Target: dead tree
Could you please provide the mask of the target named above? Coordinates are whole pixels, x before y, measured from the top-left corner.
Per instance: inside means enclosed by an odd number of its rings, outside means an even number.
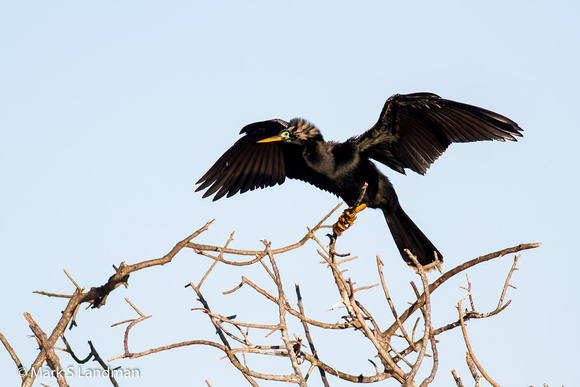
[[[439,363],[437,345],[439,334],[456,328],[461,329],[465,341],[468,364],[477,387],[486,379],[492,385],[497,385],[480,364],[469,341],[464,321],[491,317],[503,311],[511,302],[504,299],[519,257],[515,257],[508,273],[496,309],[482,313],[475,309],[469,276],[465,288],[470,308],[462,309],[462,300],[457,301],[458,318],[440,327],[433,326],[431,296],[442,285],[451,278],[481,263],[523,250],[538,247],[540,243],[522,244],[475,258],[441,274],[430,284],[426,272],[436,267],[440,269],[439,261],[422,268],[412,253],[408,251],[409,258],[420,268],[416,270],[419,285],[412,284],[415,296],[410,306],[401,313],[397,312],[388,290],[380,257],[376,255],[376,266],[379,282],[371,286],[356,287],[356,282],[345,274],[344,265],[355,257],[339,255],[335,252],[336,234],[332,236],[328,246],[321,240],[319,235],[332,226],[324,225],[340,205],[328,214],[297,243],[281,248],[274,249],[269,241],[262,241],[264,248],[258,251],[232,249],[228,247],[233,238],[233,232],[223,247],[200,244],[192,241],[209,228],[213,220],[180,242],[166,256],[129,265],[122,262],[103,285],[86,290],[80,286],[66,273],[76,289],[71,296],[38,291],[45,296],[67,298],[68,302],[58,323],[48,336],[37,324],[30,314],[25,313],[25,317],[39,345],[39,355],[29,367],[24,366],[6,338],[0,333],[0,338],[20,371],[23,386],[30,386],[44,363],[53,371],[59,386],[66,386],[67,382],[61,366],[62,353],[58,356],[55,345],[60,338],[66,354],[80,364],[94,358],[105,369],[116,359],[133,359],[185,346],[206,346],[218,348],[251,385],[258,386],[258,380],[273,380],[306,386],[310,378],[318,376],[325,386],[329,386],[333,377],[356,383],[368,383],[393,378],[403,386],[427,386],[436,378]],[[205,314],[216,330],[219,340],[199,338],[141,351],[129,348],[128,339],[134,326],[151,317],[143,313],[127,299],[138,317],[117,324],[127,324],[123,340],[124,352],[103,361],[90,341],[91,353],[84,359],[78,359],[64,336],[65,328],[76,326],[76,316],[81,305],[86,304],[94,309],[103,307],[109,294],[120,285],[128,286],[130,275],[151,267],[169,264],[182,249],[191,249],[204,258],[213,262],[210,267],[198,281],[187,284],[197,296],[200,306],[194,310]],[[288,251],[299,249],[311,240],[318,244],[318,254],[335,279],[324,286],[334,286],[340,298],[340,305],[346,312],[343,321],[335,322],[320,321],[309,317],[305,309],[299,284],[294,287],[297,302],[292,303],[282,282],[283,274],[277,265],[278,255]],[[202,292],[202,286],[217,265],[225,265],[234,270],[239,266],[260,265],[271,281],[270,285],[258,283],[243,276],[240,283],[223,294],[230,294],[244,287],[250,287],[256,296],[272,304],[276,323],[268,324],[258,321],[241,321],[232,316],[227,316],[211,309]],[[312,327],[329,331],[339,339],[345,331],[357,331],[361,340],[368,340],[376,351],[376,360],[369,359],[376,372],[367,375],[348,373],[337,368],[318,354],[315,343],[317,338],[311,332]],[[377,320],[358,298],[359,292],[379,285],[387,308],[391,311],[392,319],[386,322]],[[257,368],[249,357],[271,356],[288,359],[291,372],[285,374]],[[417,380],[417,372],[422,367],[430,367],[430,374],[423,380]],[[291,328],[290,320],[299,322],[302,328],[299,333]],[[457,386],[464,385],[459,375],[452,370]],[[280,336],[273,345],[270,336],[276,333]],[[111,375],[111,384],[118,385],[116,379]],[[275,292],[265,290],[273,284]]]

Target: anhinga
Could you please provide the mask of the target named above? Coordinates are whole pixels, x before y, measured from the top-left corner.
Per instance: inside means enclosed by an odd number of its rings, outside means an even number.
[[[434,262],[435,254],[442,261],[442,255],[402,209],[394,189],[388,178],[379,171],[371,159],[384,164],[396,171],[405,174],[405,167],[423,175],[432,163],[440,156],[451,143],[490,140],[515,140],[522,130],[515,122],[499,114],[477,107],[444,99],[432,93],[416,93],[405,95],[395,94],[386,101],[377,123],[367,131],[342,143],[325,141],[317,127],[305,120],[296,117],[289,122],[278,119],[257,122],[245,126],[239,134],[246,134],[226,151],[196,184],[201,184],[196,191],[207,189],[204,198],[215,193],[214,201],[222,197],[283,183],[286,177],[305,181],[340,197],[350,206],[355,205],[364,182],[369,183],[361,207],[381,208],[398,249],[406,263],[413,265],[404,250],[409,249],[422,265]]]

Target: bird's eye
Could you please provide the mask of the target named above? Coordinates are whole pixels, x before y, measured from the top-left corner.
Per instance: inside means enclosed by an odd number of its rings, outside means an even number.
[[[284,139],[289,139],[290,137],[290,135],[288,131],[285,131],[281,132],[280,136]]]

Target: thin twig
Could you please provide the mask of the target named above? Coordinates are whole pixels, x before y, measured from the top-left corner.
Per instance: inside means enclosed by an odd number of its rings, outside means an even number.
[[[92,342],[89,339],[88,343],[91,350],[91,354],[94,358],[94,360],[98,362],[104,370],[108,370],[109,368],[105,361],[101,358],[94,346]],[[109,378],[114,387],[119,387],[118,383],[114,377],[114,373],[113,372],[109,372]]]
[[[475,386],[473,387],[480,387],[485,379],[482,375],[478,374],[477,369],[474,363],[472,358],[469,353],[468,351],[466,354],[466,362],[471,373],[475,381]]]
[[[498,309],[502,306],[505,295],[509,286],[513,287],[509,282],[514,271],[518,269],[516,267],[518,261],[521,255],[517,255],[514,257],[514,261],[506,279],[498,304]]]
[[[85,288],[81,288],[72,277],[64,268],[63,270],[64,272],[69,279],[75,286],[78,289],[76,290],[83,291],[84,289]]]
[[[130,304],[131,307],[139,314],[139,318],[125,321],[130,323],[125,330],[123,344],[124,344],[124,355],[129,358],[132,354],[129,350],[128,343],[129,333],[132,328],[137,324],[144,320],[152,317],[152,315],[147,316],[142,313],[128,298],[125,298],[125,301]],[[122,323],[117,323],[112,326],[116,326]]]
[[[432,370],[429,376],[422,382],[420,387],[425,387],[433,381],[436,375],[438,368],[438,352],[436,344],[436,341],[433,335],[431,335],[430,340],[431,344],[431,348],[433,355],[433,363]],[[432,332],[433,329],[431,325],[429,329]]]
[[[499,385],[485,372],[480,364],[475,357],[473,352],[468,338],[464,320],[463,319],[463,314],[461,306],[462,300],[458,301],[458,309],[461,325],[463,335],[466,345],[468,351],[468,355],[470,356],[477,368],[487,381],[495,387],[499,387]]]
[[[426,272],[427,268],[421,265],[418,260],[409,250],[405,249],[405,251],[413,263],[417,273],[420,277],[423,285],[424,297],[424,302],[421,308],[423,313],[424,325],[424,333],[419,352],[416,360],[411,371],[406,375],[404,387],[410,387],[414,384],[413,380],[419,369],[422,363],[430,336],[431,324],[431,312],[430,295],[428,278]],[[418,293],[413,283],[412,283],[416,293]]]
[[[65,351],[69,353],[73,359],[74,360],[79,364],[84,364],[90,360],[93,356],[92,352],[89,353],[85,359],[79,359],[74,352],[71,347],[63,333],[61,337],[61,339],[65,345]]]
[[[379,274],[382,287],[392,313],[404,337],[415,352],[419,350],[414,346],[413,341],[409,337],[396,311],[393,303],[387,288],[382,269],[383,263],[381,260],[379,255],[377,253],[376,257],[377,265],[377,270]]]
[[[301,320],[305,334],[311,350],[312,354],[316,360],[319,360],[308,326],[307,321]],[[300,291],[299,285],[295,283],[295,287],[297,298],[297,304],[300,312],[303,316],[305,314]],[[322,381],[325,387],[329,387],[329,384],[324,369],[318,367]]]
[[[279,329],[281,333],[282,339],[284,342],[292,364],[297,381],[301,387],[307,387],[306,381],[305,381],[298,363],[297,357],[289,337],[286,321],[286,310],[285,303],[286,297],[283,289],[281,277],[269,244],[267,244],[266,249],[275,278],[275,282],[278,290],[278,297],[277,297],[279,309],[279,317],[280,325]]]
[[[453,376],[456,383],[457,387],[464,387],[464,386],[461,379],[458,375],[457,372],[453,369],[452,371],[451,369],[452,376]]]
[[[50,297],[64,298],[68,298],[68,299],[72,298],[72,295],[59,294],[41,291],[33,291],[34,294],[38,294],[43,295]]]
[[[468,273],[465,273],[466,277],[466,282],[467,280],[468,286],[466,287],[460,287],[463,289],[467,291],[469,300],[470,302],[472,312],[473,311],[475,311],[475,308],[471,289],[472,291],[471,283],[469,279]]]
[[[18,369],[18,372],[22,379],[24,380],[26,372],[24,367],[21,362],[16,353],[3,334],[0,331],[0,340],[4,345],[6,349],[15,363]]]

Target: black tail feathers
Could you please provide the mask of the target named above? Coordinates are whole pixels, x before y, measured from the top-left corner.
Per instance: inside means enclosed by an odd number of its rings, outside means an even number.
[[[399,251],[404,260],[411,266],[415,266],[404,249],[408,249],[415,256],[421,265],[426,265],[435,261],[435,252],[440,262],[443,261],[443,257],[437,249],[402,209],[398,204],[395,209],[382,209],[392,235]]]

